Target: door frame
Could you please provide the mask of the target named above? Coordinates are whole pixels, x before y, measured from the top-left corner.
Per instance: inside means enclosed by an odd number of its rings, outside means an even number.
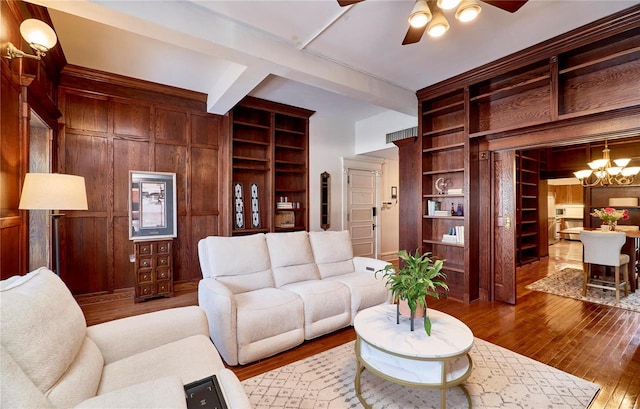
[[[382,167],[384,163],[384,159],[364,156],[356,157],[341,157],[342,177],[342,186],[341,209],[342,218],[341,223],[341,230],[345,230],[348,225],[348,210],[347,206],[348,198],[348,176],[349,170],[357,170],[374,172],[376,176],[375,191],[375,202],[376,214],[374,217],[374,223],[379,227],[380,207],[379,205],[381,201],[380,197],[381,185]],[[380,229],[376,227],[375,232],[375,240],[374,257],[377,258],[380,252]]]

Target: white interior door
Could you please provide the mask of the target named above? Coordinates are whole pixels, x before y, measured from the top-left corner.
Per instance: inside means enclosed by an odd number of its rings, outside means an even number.
[[[348,228],[351,234],[353,250],[354,256],[371,257],[376,258],[376,224],[377,220],[376,213],[376,171],[349,169],[347,181],[347,220]]]

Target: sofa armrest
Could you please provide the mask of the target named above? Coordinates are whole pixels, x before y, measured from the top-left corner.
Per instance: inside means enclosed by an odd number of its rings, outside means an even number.
[[[357,256],[353,258],[354,268],[355,272],[369,272],[373,275],[375,275],[375,272],[384,268],[391,263],[382,260],[365,257],[359,257]],[[378,278],[382,275],[378,274]]]
[[[104,357],[105,365],[136,354],[194,335],[200,334],[208,336],[209,332],[205,313],[198,306],[190,306],[163,310],[125,318],[91,326],[87,328],[87,334],[98,346]]]
[[[252,406],[242,385],[235,374],[231,370],[224,368],[217,373],[218,380],[221,386],[228,408],[237,409],[251,409]]]
[[[142,409],[161,408],[187,408],[184,386],[178,377],[165,377],[161,378],[120,389],[88,399],[75,406],[75,408],[93,408],[97,409],[112,408],[138,408]]]
[[[199,281],[198,294],[198,300],[200,307],[205,311],[209,329],[209,335],[221,356],[228,365],[238,365],[237,328],[236,315],[237,317],[237,307],[235,297],[232,291],[222,283],[212,278],[205,278]]]

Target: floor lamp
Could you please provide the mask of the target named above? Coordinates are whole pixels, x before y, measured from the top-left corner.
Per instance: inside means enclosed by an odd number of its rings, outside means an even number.
[[[26,210],[52,210],[51,216],[54,222],[54,239],[56,274],[60,275],[59,232],[59,218],[65,214],[59,213],[60,210],[88,210],[84,177],[72,175],[52,173],[26,173],[19,205],[19,209]]]

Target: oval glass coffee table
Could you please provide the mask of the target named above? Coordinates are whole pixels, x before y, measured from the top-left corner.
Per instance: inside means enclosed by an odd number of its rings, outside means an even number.
[[[421,319],[415,318],[415,331],[410,331],[410,323],[408,318],[401,316],[400,323],[396,325],[396,306],[391,304],[372,307],[359,312],[355,317],[354,326],[357,336],[355,347],[357,363],[355,382],[356,395],[365,408],[372,408],[362,397],[361,374],[366,369],[380,377],[395,383],[411,387],[437,389],[441,389],[441,408],[446,408],[446,389],[458,384],[466,396],[471,409],[472,405],[470,395],[462,384],[472,372],[472,360],[468,353],[473,345],[474,337],[470,329],[458,319],[437,310],[429,309],[428,313],[432,323],[431,336],[426,335]]]

